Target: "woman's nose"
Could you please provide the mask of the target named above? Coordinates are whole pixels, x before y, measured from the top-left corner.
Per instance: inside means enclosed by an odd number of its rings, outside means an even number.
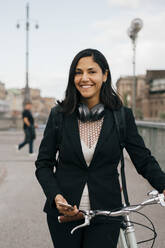
[[[82,76],[82,81],[88,81],[89,80],[88,75],[87,73],[83,73]]]

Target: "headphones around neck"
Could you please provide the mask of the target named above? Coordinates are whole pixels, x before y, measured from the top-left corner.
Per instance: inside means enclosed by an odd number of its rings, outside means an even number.
[[[96,121],[100,119],[104,116],[104,105],[100,103],[95,105],[93,108],[89,109],[87,105],[83,103],[80,103],[78,106],[78,118],[83,122],[92,121]]]

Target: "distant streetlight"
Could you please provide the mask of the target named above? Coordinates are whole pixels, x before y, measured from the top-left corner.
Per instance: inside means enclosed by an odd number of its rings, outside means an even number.
[[[143,25],[143,21],[139,18],[136,18],[132,20],[131,25],[128,29],[127,32],[128,35],[132,41],[133,47],[133,78],[132,97],[132,107],[135,117],[136,115],[136,46],[137,36],[138,32],[142,29]]]
[[[31,20],[29,18],[29,3],[27,3],[26,8],[26,81],[24,95],[23,105],[24,105],[31,100],[30,94],[29,81],[29,36],[30,22]],[[36,20],[35,22],[35,26],[34,26],[37,30],[39,27],[39,26]],[[16,26],[18,28],[20,28],[20,23],[18,22]]]

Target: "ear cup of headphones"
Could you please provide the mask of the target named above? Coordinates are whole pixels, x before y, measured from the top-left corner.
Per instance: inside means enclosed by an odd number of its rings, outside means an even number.
[[[91,114],[89,109],[86,104],[82,103],[80,103],[78,107],[78,115],[79,119],[83,122],[89,121],[90,120],[90,116]]]
[[[91,114],[91,119],[92,121],[96,121],[100,119],[104,116],[104,105],[100,103],[96,105],[90,110]]]
[[[100,104],[95,105],[92,109],[89,109],[86,104],[82,103],[81,102],[78,106],[78,117],[82,122],[91,121],[96,121],[102,118],[104,114],[104,105],[99,103]]]

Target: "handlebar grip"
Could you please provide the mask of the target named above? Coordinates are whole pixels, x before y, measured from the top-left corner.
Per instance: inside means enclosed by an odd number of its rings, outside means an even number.
[[[77,212],[79,213],[73,216],[58,216],[58,219],[59,223],[65,223],[73,221],[75,221],[79,220],[84,219],[84,214],[81,212]]]

